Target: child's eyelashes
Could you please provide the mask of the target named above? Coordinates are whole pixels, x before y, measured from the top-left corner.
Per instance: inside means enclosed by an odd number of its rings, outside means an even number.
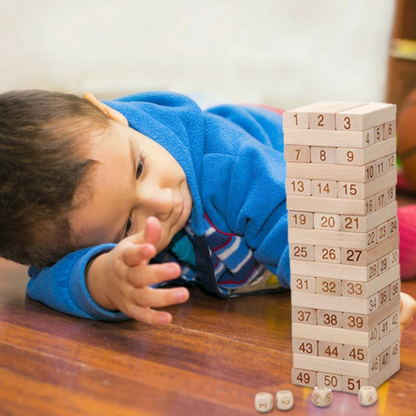
[[[136,176],[136,181],[141,176],[144,170],[145,164],[145,157],[143,153],[141,152],[139,156],[139,162],[137,167]]]

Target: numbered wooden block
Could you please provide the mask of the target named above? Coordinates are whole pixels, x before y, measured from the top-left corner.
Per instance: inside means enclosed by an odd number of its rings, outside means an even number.
[[[394,249],[388,256],[388,267],[391,268],[398,264],[399,260],[399,251],[398,249]]]
[[[383,125],[379,125],[379,126],[374,127],[375,137],[374,135],[375,141],[375,143],[377,143],[384,140],[384,129]]]
[[[376,178],[376,162],[372,162],[364,166],[365,176],[365,182],[368,182]]]
[[[400,321],[399,316],[400,318],[400,311],[398,310],[393,313],[393,314],[389,316],[389,326],[390,330],[392,330],[397,327],[399,326]]]
[[[387,204],[389,204],[396,200],[396,187],[394,186],[392,186],[387,189]]]
[[[369,354],[369,348],[367,347],[358,347],[354,345],[344,345],[344,349],[345,353],[344,358],[346,361],[367,362],[370,360],[368,358]]]
[[[337,189],[338,191],[337,182],[335,181],[330,181],[312,180],[311,183],[312,196],[324,198],[337,198]]]
[[[336,113],[336,130],[361,131],[395,120],[396,116],[396,106],[391,104],[377,103],[369,103],[369,104],[361,106],[348,110]]]
[[[302,145],[296,146],[298,145],[286,145],[284,149],[284,153],[285,159],[288,162],[301,163],[308,163],[311,161],[310,154],[310,147],[308,146]]]
[[[314,111],[327,106],[329,102],[319,102],[309,105],[300,107],[283,113],[283,126],[285,130],[289,128],[292,129],[309,129],[309,112]],[[297,144],[296,142],[292,144]],[[286,137],[286,130],[285,135]]]
[[[337,359],[339,360],[344,359],[344,345],[342,344],[323,341],[319,341],[318,344],[318,355],[322,357]]]
[[[318,325],[323,326],[334,328],[342,328],[343,319],[342,312],[334,311],[330,310],[318,309],[317,314],[317,321]]]
[[[380,367],[380,371],[389,364],[390,360],[390,347],[384,351],[383,352],[379,357]]]
[[[287,178],[286,181],[286,193],[289,195],[307,195],[305,196],[311,195],[311,181],[307,179],[297,179]]]
[[[315,292],[319,294],[323,294],[333,296],[341,296],[342,290],[342,281],[338,279],[332,279],[317,277],[315,280]]]
[[[315,293],[315,282],[316,278],[314,277],[308,276],[304,276],[292,274],[291,277],[291,290],[293,291],[297,291],[309,293]]]
[[[390,171],[397,171],[397,164],[396,157],[396,153],[394,153],[387,156],[386,159],[387,170]],[[387,141],[392,141],[396,142],[396,139],[391,139]]]
[[[293,367],[292,370],[292,384],[308,387],[312,387],[316,386],[317,378],[317,372],[308,370],[300,369]]]
[[[391,361],[392,361],[399,358],[400,354],[400,340],[397,341],[397,342],[393,344],[390,348],[390,353]]]
[[[292,344],[294,353],[316,356],[318,355],[318,341],[314,340],[305,339],[293,338]]]
[[[288,390],[283,390],[276,393],[276,403],[277,409],[282,410],[289,410],[293,407],[294,403],[294,397],[292,392]]]
[[[288,214],[288,222],[289,228],[298,228],[313,229],[314,227],[314,223],[313,214],[314,213],[310,212],[289,211]]]
[[[336,163],[343,165],[352,165],[361,166],[374,161],[382,157],[388,157],[387,162],[388,169],[396,168],[395,161],[396,142],[395,138],[375,144],[368,148],[338,147],[336,154]]]
[[[390,289],[389,285],[379,291],[378,293],[379,303],[379,307],[380,307],[390,300]],[[383,275],[383,276],[387,275],[387,273]]]
[[[346,280],[342,281],[342,296],[345,296],[361,298],[367,298],[368,296],[368,286],[366,283],[350,281]]]
[[[315,246],[315,261],[319,262],[336,263],[340,263],[340,248],[338,247],[331,247]]]
[[[361,183],[339,182],[338,183],[338,197],[340,198],[355,199],[365,199],[365,184]]]
[[[368,384],[368,379],[358,377],[346,376],[342,376],[342,391],[349,393],[358,393],[359,389],[364,385]]]
[[[365,407],[375,404],[377,401],[377,391],[374,387],[370,386],[365,386],[361,387],[358,393],[359,403],[363,406],[367,406]]]
[[[291,244],[290,242],[289,246],[290,250],[290,258],[294,260],[313,261],[314,261],[315,257],[315,250],[313,245],[307,245]]]
[[[376,197],[374,196],[372,196],[364,200],[364,211],[365,215],[373,213],[376,211]]]
[[[398,232],[398,219],[399,218],[395,217],[394,218],[388,221],[387,224],[388,237],[392,236],[393,235]]]
[[[340,230],[340,216],[338,215],[332,214],[318,213],[314,213],[313,216],[314,221],[313,222],[314,226],[313,227],[314,229],[327,230],[332,230],[336,231]]]
[[[380,323],[379,325],[380,339],[387,335],[390,330],[390,323],[389,318],[387,318],[381,322]]]
[[[315,387],[313,392],[312,393],[312,401],[316,406],[321,407],[327,407],[331,404],[332,400],[332,394],[331,390],[327,389],[322,389]]]
[[[335,164],[336,162],[336,148],[334,147],[318,147],[312,146],[311,149],[311,162],[314,163],[319,163],[323,164],[324,163]]]
[[[400,291],[401,283],[400,279],[399,279],[394,282],[390,284],[389,289],[390,287],[390,300],[392,300],[396,298],[400,295]]]
[[[385,140],[387,140],[391,138],[395,138],[396,136],[396,121],[394,120],[395,121],[391,121],[384,124],[384,134]]]
[[[379,243],[385,240],[389,237],[388,230],[388,222],[386,222],[377,227],[376,232],[376,237],[377,243]]]
[[[292,322],[302,323],[305,324],[312,325],[316,325],[317,323],[317,310],[312,308],[297,307],[293,306],[292,309]]]
[[[377,262],[379,273],[380,274],[382,274],[388,270],[389,270],[388,255],[386,255],[379,259]]]
[[[258,412],[263,413],[265,413],[271,411],[273,407],[273,395],[267,392],[262,392],[255,395],[255,408]]]
[[[370,313],[376,310],[377,310],[380,305],[379,298],[379,293],[376,293],[369,298],[367,299],[368,309],[367,309],[369,314]]]
[[[317,375],[317,387],[319,388],[323,388],[335,390],[340,391],[342,390],[342,376],[338,374],[332,374],[328,373],[318,372]]]
[[[388,170],[387,163],[387,158],[384,157],[375,161],[375,172],[376,178],[380,176],[382,176],[386,174]]]
[[[374,145],[374,128],[367,129],[366,131],[337,131],[335,135],[333,131],[325,130],[309,130],[294,128],[284,128],[284,138],[285,144],[329,147],[358,148],[366,148]]]

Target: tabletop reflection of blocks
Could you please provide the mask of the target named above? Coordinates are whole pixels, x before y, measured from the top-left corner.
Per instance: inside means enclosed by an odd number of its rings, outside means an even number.
[[[291,270],[293,355],[292,383],[303,386],[327,388],[356,394],[361,387],[367,385],[378,387],[400,369],[400,331],[399,326],[400,288],[399,244],[395,185],[397,181],[396,160],[396,105],[380,103],[366,103],[321,102],[284,112],[285,158],[287,162],[287,178],[286,182]]]

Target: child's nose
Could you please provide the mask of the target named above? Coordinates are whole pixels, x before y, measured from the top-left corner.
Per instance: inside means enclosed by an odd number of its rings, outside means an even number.
[[[143,201],[150,215],[157,217],[161,221],[165,221],[169,217],[172,212],[174,207],[173,194],[171,188],[162,188],[164,189],[150,190],[143,195]]]

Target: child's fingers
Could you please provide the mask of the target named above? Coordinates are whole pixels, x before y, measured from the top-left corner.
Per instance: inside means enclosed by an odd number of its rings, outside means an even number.
[[[159,283],[174,279],[179,277],[181,273],[181,269],[179,265],[175,263],[165,263],[161,264],[154,264],[142,266],[134,267],[127,271],[127,280],[130,285],[136,288],[153,285]]]
[[[156,250],[154,246],[149,244],[128,244],[126,248],[123,251],[122,258],[124,263],[129,267],[135,267],[141,265],[145,265],[150,259],[156,255]]]
[[[416,301],[409,295],[405,293],[401,293],[400,295],[401,299],[400,312],[400,325],[401,329],[405,329],[406,327],[410,325],[413,320],[413,316],[416,312]]]
[[[127,312],[127,315],[140,322],[146,323],[150,325],[154,325],[157,324],[164,325],[168,324],[172,322],[172,315],[166,312],[156,311],[148,307],[135,306],[131,306]]]
[[[132,294],[131,299],[135,305],[140,306],[149,306],[153,308],[165,307],[186,302],[189,298],[189,291],[185,288],[156,289],[148,288],[134,290]]]
[[[145,235],[145,242],[153,245],[156,246],[159,242],[161,235],[161,226],[160,222],[157,218],[153,217],[149,217],[146,222]]]

